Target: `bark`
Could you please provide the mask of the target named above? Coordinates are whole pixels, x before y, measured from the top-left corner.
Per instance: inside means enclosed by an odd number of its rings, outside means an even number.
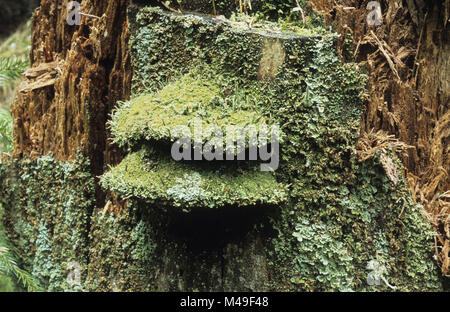
[[[368,12],[366,8],[368,1],[341,1],[339,5],[335,5],[335,1],[319,0],[311,0],[315,7],[324,13],[328,24],[333,25],[334,30],[341,34],[340,47],[342,55],[352,55],[364,66],[368,66],[370,79],[369,90],[362,119],[362,131],[366,133],[383,130],[414,147],[402,159],[406,168],[411,191],[415,199],[424,205],[427,211],[431,214],[433,223],[440,234],[437,248],[444,275],[449,272],[450,232],[450,221],[447,210],[450,204],[448,198],[440,201],[436,200],[437,196],[450,189],[449,173],[450,169],[450,114],[449,110],[450,96],[450,51],[449,28],[450,1],[425,1],[419,0],[397,1],[381,1],[384,22],[379,26],[368,26],[366,20]],[[345,39],[349,34],[354,37],[351,46],[346,46]],[[347,11],[343,7],[355,7]]]
[[[129,98],[131,74],[129,63],[128,32],[126,14],[127,0],[113,1],[82,1],[81,12],[101,17],[98,19],[82,16],[80,26],[69,26],[66,20],[68,12],[68,1],[43,0],[33,16],[33,27],[31,61],[31,69],[22,84],[16,101],[12,109],[14,120],[15,146],[14,156],[34,158],[51,153],[59,160],[73,160],[79,150],[90,157],[93,175],[97,176],[101,174],[106,163],[114,163],[120,156],[120,152],[109,144],[107,138],[106,120],[117,101]],[[103,195],[98,191],[97,195],[98,205],[102,204]]]
[[[83,17],[81,26],[69,26],[66,21],[68,1],[43,0],[34,15],[31,60],[32,67],[26,74],[13,109],[15,141],[14,157],[35,159],[51,152],[60,161],[73,161],[79,150],[90,159],[91,173],[94,177],[101,175],[107,165],[113,165],[121,161],[121,151],[110,143],[106,123],[117,101],[129,99],[131,80],[130,52],[128,45],[129,34],[126,11],[129,0],[104,1],[81,1],[81,11],[101,18]],[[385,24],[378,28],[368,28],[365,19],[367,15],[366,1],[346,1],[345,6],[355,6],[356,10],[348,11],[334,5],[334,1],[312,1],[317,9],[324,12],[328,22],[335,22],[336,31],[342,34],[339,47],[344,58],[355,54],[357,61],[366,61],[370,72],[370,89],[361,123],[363,132],[382,129],[394,134],[401,140],[416,147],[404,161],[420,194],[429,201],[449,187],[448,173],[450,169],[449,148],[449,66],[448,15],[443,16],[442,3],[424,4],[408,1],[408,6],[403,6],[401,1],[393,1],[383,6]],[[261,241],[268,241],[266,233],[259,235],[251,231],[236,243],[226,245],[217,253],[191,255],[191,250],[179,249],[184,254],[178,255],[177,244],[158,247],[159,263],[149,265],[145,272],[155,272],[156,290],[173,290],[178,279],[182,290],[202,289],[207,290],[288,290],[279,285],[272,289],[268,284],[271,277],[267,267],[267,252]],[[139,287],[147,282],[130,280],[113,257],[105,260],[104,256],[111,248],[118,250],[128,242],[110,237],[109,229],[120,230],[130,236],[129,220],[138,223],[134,214],[123,200],[114,197],[105,205],[105,195],[96,184],[96,203],[94,211],[89,217],[93,220],[89,268],[92,285],[99,285],[96,290],[146,290]],[[116,215],[118,222],[97,217],[102,211]],[[353,35],[353,50],[348,50],[345,40],[347,32]],[[127,254],[122,255],[119,250],[116,259],[126,265]],[[304,289],[314,289],[309,279]],[[236,272],[242,271],[243,281],[238,279]],[[449,245],[444,236],[440,246]],[[152,234],[164,236],[164,229]],[[139,268],[132,268],[145,280]],[[393,65],[389,65],[387,58],[391,58]],[[381,52],[386,49],[388,57]],[[112,275],[112,281],[106,278]]]

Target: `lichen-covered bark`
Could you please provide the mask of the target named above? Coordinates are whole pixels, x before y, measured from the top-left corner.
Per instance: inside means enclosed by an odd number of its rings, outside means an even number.
[[[46,288],[53,290],[78,290],[209,291],[390,290],[387,285],[371,286],[367,284],[367,264],[374,259],[385,267],[384,278],[401,290],[439,290],[442,286],[432,255],[432,232],[419,207],[412,202],[404,178],[392,181],[386,171],[384,160],[389,158],[393,172],[401,172],[402,167],[390,151],[380,149],[373,159],[359,164],[355,151],[362,109],[360,94],[364,87],[358,67],[341,62],[336,51],[335,37],[324,31],[322,40],[308,40],[282,46],[286,62],[272,61],[279,70],[260,74],[264,51],[274,52],[261,40],[243,41],[238,31],[232,36],[222,35],[218,42],[215,31],[170,15],[145,12],[129,27],[134,36],[128,46],[127,1],[82,1],[82,11],[99,16],[100,20],[83,17],[81,26],[68,26],[65,22],[65,2],[43,0],[34,18],[32,64],[13,110],[16,137],[15,158],[0,164],[0,199],[5,211],[4,223],[10,238],[26,258],[24,263]],[[289,144],[283,146],[281,168],[276,173],[276,179],[290,185],[289,202],[275,207],[255,207],[244,210],[227,207],[211,211],[193,211],[189,214],[134,198],[124,199],[110,193],[104,206],[100,190],[94,191],[94,182],[106,164],[115,164],[119,156],[108,143],[106,125],[109,113],[118,100],[127,100],[131,89],[131,54],[133,54],[134,92],[157,91],[178,73],[186,73],[192,69],[192,62],[218,65],[218,73],[231,76],[253,96],[259,96],[265,112],[285,126]],[[285,2],[270,1],[276,8]]]
[[[380,1],[383,14],[382,25],[369,27],[365,19],[370,11],[366,8],[369,0],[360,0],[346,1],[344,6],[336,6],[335,1],[325,0],[310,0],[315,8],[324,13],[327,24],[333,25],[333,29],[342,35],[339,44],[342,55],[353,58],[367,66],[370,78],[368,94],[361,122],[363,133],[381,129],[393,134],[402,141],[414,147],[405,155],[401,156],[403,163],[408,170],[408,182],[415,200],[423,204],[432,217],[433,224],[440,233],[437,248],[443,273],[447,274],[450,269],[450,245],[448,209],[449,205],[448,199],[436,200],[437,195],[442,194],[450,189],[450,181],[448,173],[450,169],[450,132],[450,114],[449,110],[450,96],[449,80],[450,72],[450,42],[448,38],[450,34],[450,0],[434,1],[413,0],[405,1]],[[353,7],[353,10],[347,10],[343,7]]]
[[[52,291],[78,291],[83,289],[80,283],[70,283],[67,278],[69,274],[75,273],[81,277],[85,276],[87,272],[86,268],[89,261],[89,238],[90,218],[95,202],[95,195],[94,180],[90,172],[90,165],[87,159],[79,155],[71,162],[61,162],[49,156],[44,156],[34,160],[11,160],[6,163],[2,163],[0,167],[0,204],[4,209],[3,223],[7,235],[12,241],[22,257],[21,266],[27,269],[35,277],[42,288]]]

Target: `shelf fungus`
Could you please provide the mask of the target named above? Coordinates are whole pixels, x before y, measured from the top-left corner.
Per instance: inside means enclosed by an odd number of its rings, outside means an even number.
[[[143,147],[139,151],[131,153],[117,166],[102,176],[101,181],[102,186],[125,198],[131,197],[146,201],[150,203],[189,209],[198,207],[217,208],[228,206],[242,207],[246,206],[271,205],[279,204],[285,201],[287,197],[287,189],[285,185],[277,182],[272,172],[264,172],[255,164],[246,162],[242,163],[235,163],[223,162],[217,163],[195,162],[176,162],[168,155],[149,147]]]

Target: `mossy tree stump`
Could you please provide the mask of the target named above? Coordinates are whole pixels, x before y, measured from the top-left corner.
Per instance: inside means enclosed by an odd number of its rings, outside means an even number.
[[[369,286],[367,265],[376,260],[384,279],[401,290],[439,290],[441,286],[438,273],[432,261],[432,232],[419,207],[412,202],[403,177],[394,182],[385,172],[387,158],[394,172],[401,172],[401,166],[391,151],[379,151],[375,158],[362,163],[357,161],[355,150],[358,137],[365,78],[356,64],[341,62],[335,50],[336,35],[320,28],[282,28],[264,23],[249,29],[245,21],[230,22],[193,13],[179,15],[154,7],[129,6],[129,26],[125,17],[127,1],[95,1],[81,9],[102,18],[84,21],[77,29],[67,26],[58,7],[52,1],[43,1],[35,16],[32,62],[38,75],[41,69],[55,82],[37,89],[26,87],[14,107],[16,139],[15,159],[3,162],[0,167],[1,203],[5,210],[4,223],[9,236],[25,257],[24,263],[49,290],[232,291],[392,290],[385,284]],[[273,201],[257,201],[243,207],[235,204],[242,194],[216,209],[195,205],[187,213],[165,198],[166,188],[153,193],[151,186],[158,186],[142,157],[155,161],[156,171],[165,166],[177,174],[174,187],[183,183],[185,168],[173,168],[171,161],[137,151],[143,146],[155,148],[162,138],[146,105],[138,113],[149,129],[120,128],[120,119],[110,121],[114,140],[125,147],[126,158],[112,170],[121,157],[108,142],[107,120],[118,100],[128,101],[131,94],[130,110],[140,96],[147,96],[149,105],[179,80],[196,71],[217,87],[218,99],[205,104],[223,107],[227,101],[244,104],[239,107],[280,125],[285,138],[281,147],[280,167],[269,179],[261,178],[264,189],[257,194]],[[144,184],[125,195],[120,175],[138,176]],[[119,106],[116,117],[122,114],[124,125],[132,117],[127,106]],[[274,197],[273,186],[287,186],[286,196]],[[97,178],[103,171],[106,193],[100,190]],[[155,196],[136,196],[144,189]],[[43,26],[51,29],[44,37]],[[258,177],[250,175],[251,182],[258,181]]]

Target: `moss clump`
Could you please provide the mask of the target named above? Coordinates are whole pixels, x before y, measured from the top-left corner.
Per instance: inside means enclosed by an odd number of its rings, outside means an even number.
[[[234,99],[226,98],[223,94],[225,87],[221,88],[214,82],[212,77],[207,77],[213,73],[204,72],[189,74],[166,86],[158,93],[141,95],[122,105],[114,114],[110,123],[114,142],[122,146],[134,145],[142,140],[172,142],[181,137],[182,133],[175,134],[183,126],[190,130],[186,135],[194,141],[195,125],[197,119],[202,130],[200,143],[204,144],[219,130],[225,143],[228,125],[244,128],[252,126],[259,130],[260,126],[267,124],[267,118],[249,109],[249,105],[245,98]]]
[[[259,166],[230,164],[213,166],[207,163],[188,163],[176,162],[169,157],[147,149],[143,149],[138,152],[129,154],[119,165],[102,176],[101,182],[104,188],[112,191],[124,197],[133,197],[146,200],[150,203],[162,204],[180,207],[187,209],[197,207],[219,208],[225,206],[235,206],[239,207],[266,204],[278,204],[286,200],[286,190],[284,186],[276,182],[272,173],[259,171]]]

